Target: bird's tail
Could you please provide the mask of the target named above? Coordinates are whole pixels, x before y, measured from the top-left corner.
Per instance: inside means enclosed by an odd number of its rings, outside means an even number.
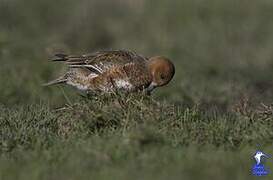
[[[59,61],[63,61],[68,65],[79,65],[84,63],[86,59],[87,58],[81,55],[72,55],[62,54],[58,53],[60,54],[55,54],[55,56],[50,60],[54,62]]]
[[[43,84],[43,86],[49,86],[58,84],[62,84],[67,82],[67,78],[64,76],[62,76],[58,78],[47,83]]]

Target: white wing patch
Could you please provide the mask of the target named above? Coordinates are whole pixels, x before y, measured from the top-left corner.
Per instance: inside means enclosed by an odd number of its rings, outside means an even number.
[[[91,65],[86,64],[82,65],[69,65],[69,67],[74,68],[78,68],[82,67],[91,68],[95,70],[99,73],[101,73],[99,74],[103,73],[103,69],[101,68],[97,65]]]
[[[116,81],[115,79],[115,85],[116,85],[118,89],[122,89],[129,90],[133,89],[134,86],[128,81],[126,80],[121,79],[117,79]]]
[[[97,77],[98,75],[99,74],[91,73],[88,75],[88,78],[92,79],[93,78]]]

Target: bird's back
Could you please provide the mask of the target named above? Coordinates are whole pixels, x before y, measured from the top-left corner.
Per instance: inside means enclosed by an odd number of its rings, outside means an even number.
[[[127,91],[134,91],[143,88],[149,84],[151,80],[150,74],[149,74],[146,66],[147,58],[130,51],[117,50],[115,51],[100,51],[95,53],[83,55],[75,56],[73,55],[57,54],[53,61],[64,61],[68,65],[69,69],[65,76],[64,75],[61,82],[77,87],[79,89],[85,90],[87,89],[92,90],[111,91],[116,88],[119,89],[123,89]]]

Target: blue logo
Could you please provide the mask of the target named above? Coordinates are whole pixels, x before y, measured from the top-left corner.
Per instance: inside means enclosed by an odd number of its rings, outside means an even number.
[[[265,162],[261,160],[263,159],[261,158],[266,159],[264,158],[269,158],[269,156],[265,154],[261,151],[257,151],[254,155],[254,158],[256,162],[255,163],[252,168],[252,174],[255,176],[264,176],[268,175],[269,171],[269,170],[263,163]]]

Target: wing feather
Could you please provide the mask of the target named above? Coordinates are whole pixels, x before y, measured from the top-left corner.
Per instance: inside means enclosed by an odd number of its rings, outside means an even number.
[[[110,68],[114,67],[112,66],[117,66],[124,65],[129,63],[133,63],[142,62],[147,60],[148,59],[144,57],[136,54],[136,53],[130,51],[122,50],[111,50],[109,51],[101,51],[94,53],[82,55],[73,55],[59,54],[55,54],[55,57],[51,60],[54,61],[63,61],[71,68],[86,68],[93,72],[99,74],[104,72]]]

